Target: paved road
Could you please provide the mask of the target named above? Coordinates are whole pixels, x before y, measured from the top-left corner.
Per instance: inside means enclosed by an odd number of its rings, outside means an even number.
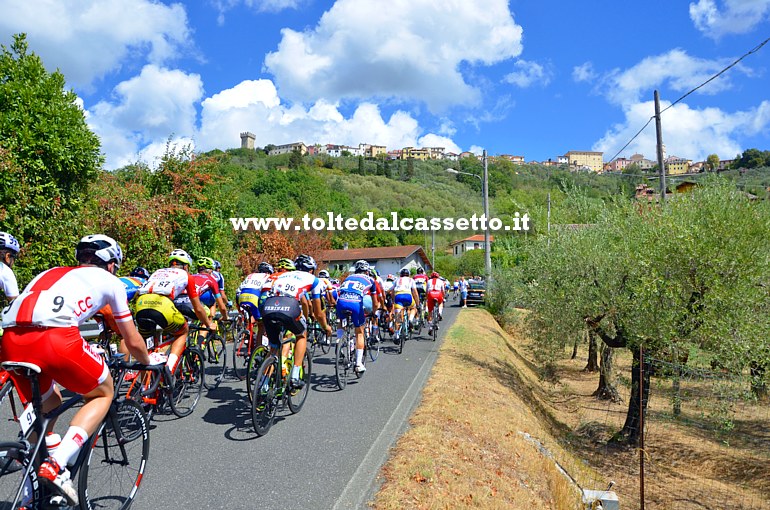
[[[393,344],[386,341],[378,361],[367,364],[368,370],[362,379],[351,381],[343,392],[336,388],[332,353],[315,357],[311,391],[301,412],[293,417],[286,408],[280,411],[269,434],[260,438],[253,431],[244,383],[229,379],[202,399],[194,414],[181,420],[169,415],[154,418],[151,434],[151,454],[142,487],[132,508],[140,510],[162,507],[184,509],[334,509],[363,508],[377,488],[376,475],[396,439],[404,430],[435,360],[442,336],[457,316],[458,308],[450,306],[446,308],[438,343],[425,339],[408,342],[402,355],[398,355]]]

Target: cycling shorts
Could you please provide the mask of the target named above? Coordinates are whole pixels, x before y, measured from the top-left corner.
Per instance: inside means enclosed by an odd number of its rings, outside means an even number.
[[[185,294],[173,300],[173,304],[177,309],[186,319],[194,321],[198,319],[196,315],[191,301],[188,295]],[[208,307],[204,305],[203,308],[208,318],[211,315]]]
[[[2,361],[22,361],[38,365],[42,372],[39,377],[40,389],[44,400],[53,393],[53,380],[67,389],[80,394],[87,394],[108,378],[109,370],[101,355],[81,337],[78,327],[30,328],[17,326],[5,329],[2,341]],[[27,378],[10,374],[25,404],[30,401],[32,396],[31,386]]]
[[[295,298],[288,296],[273,296],[265,299],[260,308],[262,318],[269,341],[271,347],[276,348],[282,343],[280,337],[282,327],[296,335],[303,335],[306,331],[306,321],[303,315],[300,302]]]
[[[434,306],[434,302],[437,302],[439,304],[443,304],[444,300],[444,294],[440,291],[430,291],[427,298],[428,308],[429,313],[433,312],[432,311]]]
[[[237,295],[237,302],[239,307],[245,308],[252,317],[257,320],[261,319],[259,308],[261,294],[260,290],[251,289],[248,291],[243,291]]]
[[[157,327],[161,328],[164,334],[169,334],[173,335],[181,330],[187,323],[185,316],[179,311],[171,300],[165,296],[154,294],[146,294],[139,297],[136,306],[136,312],[135,316],[138,330],[142,336],[146,338],[154,335]]]
[[[363,297],[363,304],[364,310],[366,315],[371,315],[373,306],[372,297],[371,295],[367,295]]]
[[[394,303],[396,308],[411,308],[414,306],[413,299],[411,293],[401,293],[395,295]]]
[[[342,319],[346,317],[347,312],[351,312],[351,318],[355,327],[363,326],[365,319],[365,313],[363,300],[342,300],[342,299],[337,302],[336,310],[338,319]]]

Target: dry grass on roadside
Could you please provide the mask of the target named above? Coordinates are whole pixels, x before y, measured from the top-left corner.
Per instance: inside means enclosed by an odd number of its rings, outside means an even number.
[[[567,455],[557,445],[540,419],[530,410],[534,402],[523,400],[522,395],[531,395],[539,389],[520,376],[510,340],[488,313],[478,309],[468,309],[461,312],[449,332],[424,392],[421,403],[410,421],[411,427],[398,442],[381,473],[383,484],[371,506],[380,509],[453,509],[470,508],[493,509],[553,509],[564,510],[578,508],[580,499],[576,490],[557,470],[556,466],[521,436],[520,432],[527,432],[546,446],[560,459]]]

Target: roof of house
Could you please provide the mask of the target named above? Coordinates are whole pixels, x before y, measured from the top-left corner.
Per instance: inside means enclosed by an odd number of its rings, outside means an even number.
[[[402,246],[367,248],[361,248],[330,250],[321,251],[320,260],[327,263],[334,261],[353,261],[361,259],[367,260],[396,259],[403,259],[408,257],[417,252],[425,265],[430,266],[429,259],[420,245],[408,245]]]
[[[471,236],[464,239],[457,240],[450,243],[450,246],[464,242],[484,242],[485,238],[484,234],[477,234]],[[490,242],[494,242],[494,236],[490,235]]]

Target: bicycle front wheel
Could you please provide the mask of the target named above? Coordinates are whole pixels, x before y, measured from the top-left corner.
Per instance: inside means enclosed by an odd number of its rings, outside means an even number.
[[[172,411],[177,417],[184,417],[190,415],[194,410],[201,397],[203,386],[205,367],[200,351],[189,347],[180,359],[174,372],[175,382],[171,397],[169,401]]]
[[[30,507],[35,499],[39,501],[40,495],[40,486],[36,477],[36,473],[33,468],[25,480],[24,475],[29,460],[24,451],[25,445],[15,442],[2,442],[0,446],[0,509],[15,509],[24,506]],[[16,501],[16,494],[22,488],[20,498]]]
[[[78,488],[81,509],[88,510],[104,509],[117,510],[125,510],[131,505],[136,495],[145,470],[146,463],[149,453],[149,429],[147,419],[143,410],[135,401],[123,400],[115,403],[97,433],[92,436],[83,450],[84,461],[80,469]]]
[[[280,368],[277,356],[270,356],[264,360],[257,371],[252,390],[252,400],[251,411],[253,424],[256,434],[260,436],[266,435],[273,423],[279,402],[277,395],[277,388],[275,375]]]
[[[227,355],[225,342],[221,336],[217,334],[209,334],[210,338],[206,339],[205,376],[204,383],[206,388],[210,391],[217,388],[223,379],[226,368]]]
[[[252,394],[254,382],[258,374],[259,369],[262,363],[268,354],[268,348],[262,345],[258,345],[253,351],[249,359],[247,368],[246,377],[247,394],[250,402],[254,395]]]
[[[290,391],[288,398],[288,407],[293,414],[299,413],[308,395],[310,387],[310,381],[312,370],[312,359],[306,352],[303,358],[300,370],[300,377],[305,383],[302,389]]]

